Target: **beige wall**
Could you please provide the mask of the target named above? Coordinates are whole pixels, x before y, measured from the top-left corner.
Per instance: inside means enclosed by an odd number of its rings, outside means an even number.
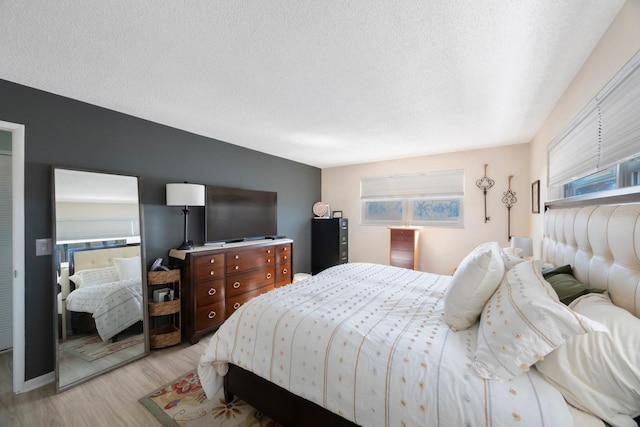
[[[530,180],[538,176],[541,180],[541,199],[546,201],[547,169],[547,163],[546,158],[547,146],[569,123],[582,109],[608,82],[640,48],[640,0],[628,0],[612,24],[556,105],[530,144],[531,153]],[[531,229],[529,234],[534,238],[534,249],[535,255],[540,256],[540,243],[543,231],[543,225],[542,214],[531,218]]]
[[[496,240],[503,246],[508,246],[507,210],[501,199],[508,186],[508,176],[513,175],[512,188],[519,200],[511,210],[511,235],[526,235],[529,228],[531,183],[529,171],[528,143],[497,148],[477,150],[325,169],[322,172],[322,200],[330,205],[332,210],[342,210],[345,217],[349,218],[349,256],[351,262],[371,262],[389,264],[389,231],[386,227],[359,225],[360,212],[359,191],[361,178],[444,170],[463,169],[465,173],[464,228],[420,227],[420,270],[450,275],[463,257],[478,244],[485,241]],[[476,187],[475,182],[484,175],[484,164],[488,164],[488,177],[495,180],[495,186],[489,190],[487,197],[487,212],[491,219],[488,223],[484,223],[484,199],[481,191]]]

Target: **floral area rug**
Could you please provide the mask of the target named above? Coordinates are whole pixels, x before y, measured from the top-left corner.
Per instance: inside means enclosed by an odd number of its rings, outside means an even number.
[[[109,355],[124,349],[144,342],[144,334],[138,334],[126,337],[119,340],[114,343],[110,341],[105,342],[96,334],[93,334],[67,340],[61,343],[62,350],[75,355],[86,361],[90,362]]]
[[[164,426],[169,427],[183,426],[194,427],[200,426],[217,427],[273,427],[280,426],[272,420],[243,401],[236,398],[229,404],[225,402],[222,389],[212,400],[207,398],[202,388],[196,371],[194,370],[172,381],[139,400]]]

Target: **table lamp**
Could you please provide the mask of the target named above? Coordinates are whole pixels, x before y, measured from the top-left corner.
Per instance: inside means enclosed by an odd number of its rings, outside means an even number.
[[[514,250],[513,249],[514,254],[523,258],[533,256],[532,240],[530,237],[514,236],[511,239],[511,246]]]
[[[198,184],[191,184],[186,182],[184,183],[172,183],[166,184],[166,202],[167,206],[185,206],[182,210],[184,217],[184,242],[177,248],[180,250],[188,250],[193,248],[193,242],[187,238],[188,222],[188,217],[190,213],[189,206],[205,206],[205,186]]]

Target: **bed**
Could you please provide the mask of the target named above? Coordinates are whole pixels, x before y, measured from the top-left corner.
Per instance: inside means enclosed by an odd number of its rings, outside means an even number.
[[[640,412],[638,348],[640,341],[635,331],[640,300],[640,204],[549,210],[544,221],[543,260],[526,260],[492,242],[481,244],[464,259],[453,276],[443,276],[381,265],[354,263],[333,267],[313,277],[263,295],[242,306],[212,337],[197,367],[202,385],[209,398],[223,387],[227,398],[237,395],[284,425],[352,425],[375,426],[435,425],[523,425],[603,425],[601,418],[613,425],[632,426]],[[572,276],[584,286],[572,301],[561,301],[551,277]],[[588,378],[591,371],[599,371],[602,377]]]
[[[73,288],[67,295],[61,295],[67,309],[72,313],[71,321],[73,330],[87,330],[81,319],[90,317],[90,330],[94,327],[103,341],[116,338],[121,332],[143,320],[143,305],[140,248],[139,244],[92,249],[78,250],[70,252],[69,280]]]

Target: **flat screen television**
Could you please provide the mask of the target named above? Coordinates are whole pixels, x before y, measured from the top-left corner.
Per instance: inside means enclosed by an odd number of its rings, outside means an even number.
[[[271,237],[275,237],[277,233],[277,192],[253,190],[207,185],[206,190],[205,227],[205,243],[222,242],[230,242]]]

